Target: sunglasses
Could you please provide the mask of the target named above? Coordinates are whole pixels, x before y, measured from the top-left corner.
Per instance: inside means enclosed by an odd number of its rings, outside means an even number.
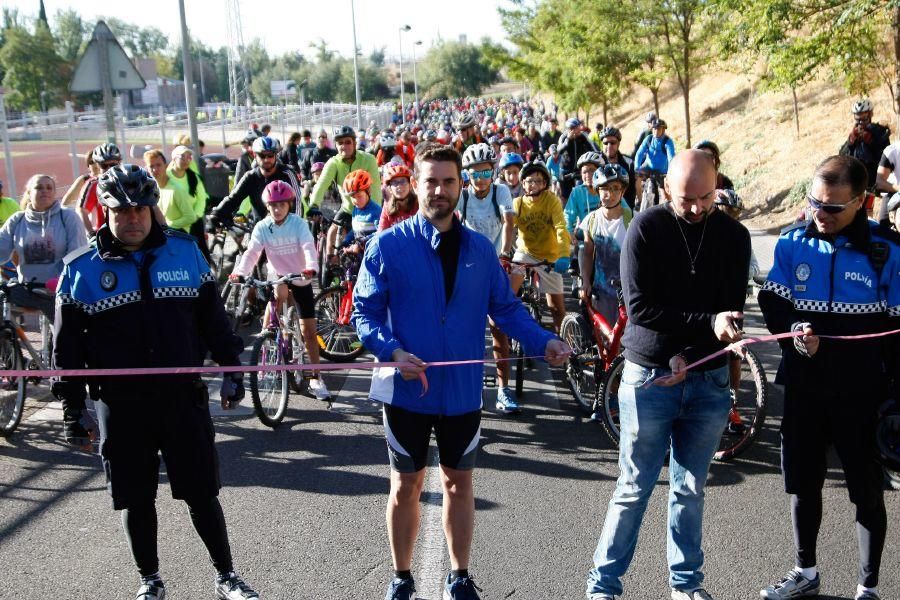
[[[855,200],[851,200],[844,204],[825,204],[820,201],[811,195],[807,195],[807,200],[811,208],[816,211],[821,210],[828,214],[838,214],[842,212],[855,202]]]
[[[397,187],[409,184],[409,180],[404,177],[399,177],[392,179],[389,183],[390,186]]]
[[[113,161],[111,162],[105,162],[100,164],[100,167],[105,170],[106,170],[119,165],[120,163],[117,161]]]
[[[265,152],[261,152],[256,155],[261,159],[267,159],[274,158],[276,155],[273,153]]]
[[[493,169],[486,169],[477,171],[469,169],[469,173],[472,179],[489,179],[493,173]]]

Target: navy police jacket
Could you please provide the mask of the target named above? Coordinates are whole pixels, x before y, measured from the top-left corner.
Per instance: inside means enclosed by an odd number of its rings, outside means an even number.
[[[219,365],[239,365],[242,342],[231,330],[211,272],[193,237],[173,230],[164,230],[154,222],[142,249],[134,252],[125,251],[113,237],[107,226],[101,228],[90,245],[67,256],[57,290],[53,358],[57,369],[202,366],[208,348]],[[121,376],[94,378],[91,383],[98,385],[100,398],[107,402],[148,394],[164,394],[197,379],[197,375],[143,377]],[[86,378],[66,376],[52,385],[53,394],[74,409],[84,406]]]
[[[810,322],[814,332],[825,335],[857,335],[900,328],[900,247],[897,234],[867,220],[865,211],[859,211],[857,218],[834,237],[820,234],[812,221],[785,229],[776,244],[774,264],[757,299],[771,333],[789,332],[795,322]],[[873,392],[883,397],[890,379],[897,380],[899,353],[895,351],[898,335],[885,338],[853,341],[822,339],[817,353],[811,358],[802,357],[794,348],[791,340],[782,343],[783,359],[779,374],[788,391],[795,387],[840,395]]]

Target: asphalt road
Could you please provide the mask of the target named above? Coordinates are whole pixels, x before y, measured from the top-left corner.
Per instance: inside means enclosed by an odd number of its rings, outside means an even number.
[[[326,377],[338,400],[330,411],[313,399],[295,395],[283,426],[275,431],[263,427],[248,408],[215,417],[224,488],[221,494],[237,568],[264,598],[343,599],[381,599],[392,572],[384,525],[384,506],[388,484],[387,458],[379,409],[366,400],[367,373],[353,371]],[[527,383],[524,414],[511,419],[493,411],[494,389],[486,390],[481,452],[476,477],[477,525],[471,569],[487,600],[583,598],[585,578],[617,474],[617,454],[598,427],[581,416],[558,372],[539,366]],[[57,405],[31,402],[29,417],[11,439],[0,441],[0,598],[35,599],[133,598],[137,580],[116,512],[112,512],[98,458],[64,447]],[[750,599],[793,565],[788,497],[783,493],[779,468],[777,429],[782,406],[781,390],[770,383],[767,424],[756,444],[734,463],[713,465],[707,491],[705,534],[707,587],[716,599]],[[182,504],[171,499],[163,473],[158,502],[161,569],[171,599],[212,598],[213,571]],[[852,598],[856,583],[856,548],[853,515],[837,460],[832,457],[825,493],[826,499],[819,553],[825,599]],[[627,598],[668,598],[665,540],[666,470],[648,508],[634,563],[625,580]],[[414,566],[420,598],[435,600],[448,565],[440,525],[440,496],[434,467],[430,467],[422,503],[422,529]],[[880,589],[884,599],[900,599],[899,531],[900,492],[887,495],[890,523]],[[757,253],[766,270],[774,238],[753,237]],[[758,346],[771,380],[778,360],[776,346]],[[760,333],[758,314],[751,301],[747,329]]]

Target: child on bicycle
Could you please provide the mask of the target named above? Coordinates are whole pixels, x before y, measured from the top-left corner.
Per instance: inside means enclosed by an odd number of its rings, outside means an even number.
[[[292,187],[283,181],[276,180],[269,183],[263,191],[262,198],[268,208],[268,214],[254,226],[247,249],[229,277],[233,282],[250,273],[264,250],[266,254],[268,279],[274,280],[289,274],[302,274],[306,279],[275,287],[278,309],[287,302],[289,291],[298,308],[304,342],[312,364],[320,363],[312,280],[317,272],[317,256],[314,239],[305,220],[290,209],[295,197]],[[330,401],[330,393],[320,377],[310,379],[310,389],[318,400]],[[268,323],[268,312],[262,322]]]
[[[362,254],[366,239],[376,232],[381,215],[381,206],[370,198],[370,190],[372,183],[372,177],[366,170],[361,169],[349,172],[342,185],[344,193],[349,197],[353,206],[352,213],[339,212],[335,219],[336,223],[349,231],[339,247],[344,248],[345,252]]]
[[[609,163],[596,169],[592,177],[592,186],[599,195],[601,205],[582,220],[579,227],[583,234],[584,244],[579,262],[583,284],[579,294],[583,303],[591,306],[600,313],[611,327],[615,324],[618,314],[618,293],[612,282],[620,280],[620,263],[621,249],[624,243],[626,230],[632,218],[632,212],[622,200],[629,183],[629,175],[621,165]]]

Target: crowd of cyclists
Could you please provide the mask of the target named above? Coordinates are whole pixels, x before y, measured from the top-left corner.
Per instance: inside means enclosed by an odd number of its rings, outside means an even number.
[[[277,288],[278,305],[291,300],[298,306],[304,343],[312,363],[321,361],[312,280],[346,255],[363,255],[370,239],[419,213],[421,201],[414,185],[417,152],[436,145],[453,147],[461,156],[463,185],[455,215],[461,225],[488,238],[515,294],[529,271],[536,273],[538,290],[545,296],[551,317],[546,327],[558,335],[565,312],[566,280],[574,281],[576,296],[614,324],[619,305],[620,259],[627,229],[638,213],[664,202],[662,184],[676,153],[675,141],[667,135],[667,123],[651,111],[630,155],[622,151],[623,137],[620,127],[595,122],[593,130],[577,118],[558,119],[556,105],[502,99],[458,98],[397,106],[390,125],[380,130],[373,121],[363,132],[346,125],[333,130],[294,132],[284,144],[271,135],[271,127],[253,125],[240,142],[242,153],[235,163],[233,184],[224,197],[211,197],[204,184],[202,156],[194,156],[189,138],[181,135],[168,158],[161,149],[147,149],[141,165],[157,184],[160,198],[152,213],[159,225],[193,236],[204,257],[211,262],[209,236],[241,218],[251,231],[243,252],[218,282],[241,281],[262,260],[269,280],[300,273],[304,279]],[[0,183],[0,260],[7,261],[4,276],[53,286],[67,255],[90,243],[105,224],[104,205],[98,193],[98,181],[108,171],[129,169],[115,143],[103,143],[85,156],[86,173],[75,180],[61,199],[54,178],[36,173],[27,183],[20,203],[3,197]],[[865,205],[869,215],[895,231],[900,223],[900,143],[889,144],[889,129],[872,122],[872,102],[863,99],[853,105],[854,126],[840,153],[861,160],[870,176]],[[510,389],[510,340],[492,320],[488,324],[497,374],[496,411],[509,416],[520,412],[522,400]],[[720,171],[722,155],[716,142],[704,139],[693,148],[710,155],[717,173],[714,207],[738,220],[744,205],[731,180]],[[41,310],[47,319],[54,319],[53,300],[20,287],[11,287],[13,304]],[[763,598],[792,598],[807,594],[796,578],[763,591]],[[478,598],[474,585],[449,583],[447,598]],[[322,378],[313,376],[309,390],[321,401],[332,397]],[[405,598],[402,578],[387,598]],[[751,258],[748,280],[760,275],[756,256]],[[239,591],[232,598],[257,597]],[[874,198],[883,195],[876,215]]]

